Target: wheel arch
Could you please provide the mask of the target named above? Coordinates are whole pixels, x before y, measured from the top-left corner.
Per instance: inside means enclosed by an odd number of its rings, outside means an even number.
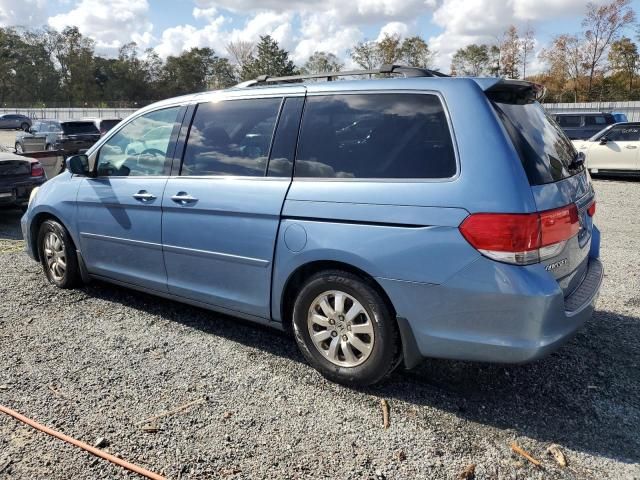
[[[41,225],[48,220],[52,220],[57,222],[63,226],[67,231],[73,243],[74,250],[78,249],[77,248],[76,242],[72,235],[71,231],[68,227],[59,217],[48,211],[44,211],[36,214],[31,221],[30,226],[30,244],[31,250],[36,258],[37,261],[40,261],[40,253],[38,243],[38,236]]]
[[[351,264],[339,261],[321,260],[316,260],[305,263],[299,266],[290,274],[285,283],[282,292],[280,302],[280,314],[284,328],[291,329],[293,306],[297,293],[299,292],[302,285],[306,280],[317,273],[327,270],[342,270],[356,275],[365,281],[380,294],[395,318],[396,311],[390,298],[381,285],[376,281],[374,277],[365,271]]]

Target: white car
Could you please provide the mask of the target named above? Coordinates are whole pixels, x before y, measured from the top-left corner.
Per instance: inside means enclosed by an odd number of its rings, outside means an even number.
[[[577,140],[573,142],[578,152],[584,152],[586,159],[586,165],[590,172],[594,174],[611,172],[615,173],[640,174],[640,122],[626,122],[612,125],[606,128],[587,140]]]

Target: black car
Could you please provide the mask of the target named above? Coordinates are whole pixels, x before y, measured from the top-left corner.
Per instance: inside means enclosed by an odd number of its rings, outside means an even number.
[[[558,113],[552,114],[553,117],[568,137],[572,140],[585,140],[590,138],[597,133],[608,126],[617,122],[615,115],[611,113],[593,112],[584,113],[584,112],[570,112],[565,113]]]
[[[46,175],[43,166],[36,160],[8,153],[0,153],[0,206],[4,206],[19,207],[25,209],[28,204],[30,195],[32,190],[46,181]]]
[[[39,120],[34,123],[29,132],[20,132],[16,137],[15,147],[16,153],[20,154],[25,152],[25,139],[42,138],[44,141],[44,149],[49,150],[58,150],[63,151],[65,156],[75,155],[89,149],[93,144],[99,140],[101,136],[100,132],[93,121],[85,121],[71,120],[67,121],[53,120]]]
[[[20,129],[26,131],[31,127],[32,123],[30,118],[24,115],[20,114],[4,114],[0,116],[0,129]]]

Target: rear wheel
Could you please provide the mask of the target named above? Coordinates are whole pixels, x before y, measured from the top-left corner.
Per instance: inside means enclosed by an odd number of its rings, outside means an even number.
[[[46,220],[41,226],[39,231],[38,240],[39,255],[44,272],[49,282],[60,288],[66,289],[75,287],[80,281],[80,274],[75,249],[72,241],[66,229],[59,223],[53,220]]]
[[[399,338],[395,320],[384,300],[376,290],[361,278],[346,271],[323,271],[310,278],[304,285],[294,303],[293,324],[296,341],[307,361],[329,380],[349,385],[364,386],[377,383],[392,372],[398,362]]]
[[[30,126],[29,124],[25,122],[26,123],[22,123],[20,129],[21,127],[21,130],[25,131],[25,132],[29,130]]]
[[[15,145],[15,150],[18,155],[19,153],[19,155],[24,153],[22,145],[18,142],[16,142]]]

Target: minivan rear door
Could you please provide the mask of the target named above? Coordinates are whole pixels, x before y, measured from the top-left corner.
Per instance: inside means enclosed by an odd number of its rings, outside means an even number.
[[[503,81],[493,89],[487,90],[487,94],[504,126],[519,156],[530,183],[537,209],[541,212],[575,205],[578,211],[579,229],[578,234],[569,239],[559,253],[543,261],[545,268],[555,277],[566,296],[570,295],[581,282],[587,270],[593,226],[592,220],[587,211],[594,201],[595,196],[590,178],[574,146],[561,129],[548,115],[534,97],[527,94],[525,82],[515,82]]]
[[[163,200],[162,241],[170,293],[214,306],[221,310],[266,319],[270,317],[270,290],[274,250],[284,200],[291,183],[295,144],[306,90],[301,86],[263,89],[253,96],[228,94],[197,104],[186,142],[179,176],[172,176],[167,183]]]

